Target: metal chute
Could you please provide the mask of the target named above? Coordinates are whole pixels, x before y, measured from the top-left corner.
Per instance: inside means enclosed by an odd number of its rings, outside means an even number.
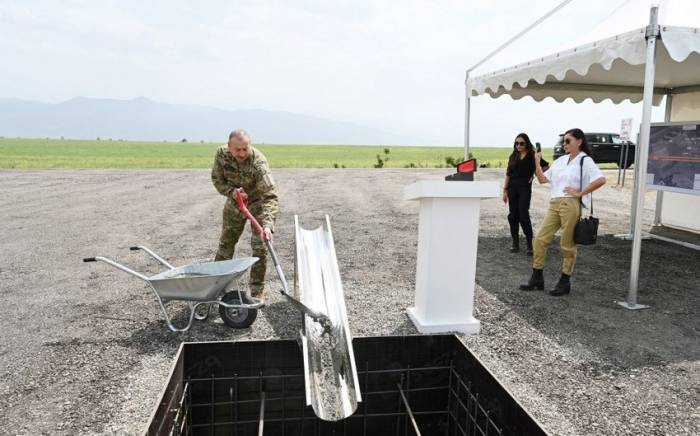
[[[337,421],[351,416],[356,410],[361,397],[345,303],[329,218],[326,214],[324,224],[314,230],[301,229],[298,218],[295,214],[295,281],[296,295],[291,295],[288,284],[270,237],[247,208],[247,198],[239,187],[235,194],[239,209],[247,217],[266,245],[283,288],[281,292],[302,314],[301,342],[304,361],[306,402],[320,419],[328,421]]]
[[[361,398],[352,344],[352,338],[348,323],[343,291],[329,218],[327,215],[323,225],[313,230],[306,230],[300,227],[299,218],[295,215],[296,267],[295,282],[296,294],[305,306],[326,315],[330,324],[329,329],[308,316],[304,316],[301,333],[305,375],[307,405],[311,405],[316,415],[323,420],[334,421],[346,418],[354,413]]]

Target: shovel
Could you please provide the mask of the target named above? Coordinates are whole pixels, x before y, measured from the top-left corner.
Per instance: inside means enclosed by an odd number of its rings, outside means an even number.
[[[259,234],[272,258],[275,269],[283,287],[280,291],[282,295],[288,299],[297,309],[304,313],[315,321],[321,324],[325,332],[330,331],[331,327],[330,319],[325,315],[307,306],[297,299],[290,295],[288,283],[280,264],[270,236],[264,230],[249,210],[247,206],[247,196],[242,188],[237,188],[235,192],[236,201],[240,210]]]

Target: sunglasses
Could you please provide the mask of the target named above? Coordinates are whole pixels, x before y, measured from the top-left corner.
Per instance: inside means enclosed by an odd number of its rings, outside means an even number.
[[[573,143],[573,141],[571,139],[567,138],[564,141],[564,143],[568,145],[569,144]]]
[[[519,146],[517,145],[524,146],[526,145],[526,142],[520,141],[516,141],[515,140],[514,145]]]

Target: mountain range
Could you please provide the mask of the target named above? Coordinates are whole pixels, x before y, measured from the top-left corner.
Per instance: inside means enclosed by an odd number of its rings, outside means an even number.
[[[250,133],[255,143],[294,144],[328,144],[385,145],[416,144],[416,138],[400,135],[361,125],[288,112],[255,109],[227,110],[204,106],[161,103],[144,97],[124,100],[77,97],[60,103],[49,103],[12,99],[0,99],[0,137],[42,137],[84,139],[108,138],[130,140],[163,141],[178,141],[184,139],[191,141],[225,141],[229,132],[235,128],[244,128]]]

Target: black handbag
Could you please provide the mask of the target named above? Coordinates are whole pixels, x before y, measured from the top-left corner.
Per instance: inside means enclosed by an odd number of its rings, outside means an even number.
[[[591,211],[588,218],[582,218],[582,199],[580,199],[579,207],[580,209],[580,216],[574,230],[574,243],[581,245],[592,245],[596,243],[599,223],[599,219],[594,217],[593,216],[593,199],[591,193]],[[580,162],[581,168],[580,191],[582,191],[582,181],[583,183],[582,175],[583,161],[586,156],[582,156]]]

